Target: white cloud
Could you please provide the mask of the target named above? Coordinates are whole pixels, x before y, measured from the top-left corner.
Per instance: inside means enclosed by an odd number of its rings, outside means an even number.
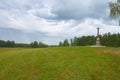
[[[16,18],[10,17],[9,20],[9,24],[8,22],[9,26],[7,27],[12,28],[13,28],[25,31],[26,32],[33,32],[37,31],[39,32],[54,33],[60,32],[64,29],[66,29],[66,27],[70,26],[72,22],[73,21],[64,22],[66,21],[59,21],[61,22],[54,21],[50,21],[46,19],[40,18],[37,17],[30,14],[27,15],[23,16],[25,17],[14,17]]]

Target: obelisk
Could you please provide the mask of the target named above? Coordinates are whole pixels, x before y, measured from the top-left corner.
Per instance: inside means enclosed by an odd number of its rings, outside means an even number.
[[[97,33],[96,44],[98,46],[100,46],[100,42],[99,33],[99,29],[101,28],[97,28]]]

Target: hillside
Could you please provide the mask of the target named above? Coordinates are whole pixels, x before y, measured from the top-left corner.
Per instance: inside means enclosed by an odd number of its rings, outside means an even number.
[[[56,47],[52,48],[35,48],[37,49],[29,48],[0,48],[0,80],[120,80],[120,48],[102,48],[84,47]]]

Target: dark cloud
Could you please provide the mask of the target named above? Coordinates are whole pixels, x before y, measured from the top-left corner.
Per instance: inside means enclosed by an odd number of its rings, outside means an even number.
[[[7,40],[5,41],[9,40],[13,40],[18,43],[29,43],[35,41],[40,41],[51,45],[52,44],[57,44],[60,40],[64,40],[59,38],[62,38],[60,37],[56,37],[58,38],[54,37],[50,36],[52,37],[49,36],[45,33],[37,32],[31,33],[27,33],[19,30],[8,28],[0,28],[0,40]]]
[[[62,19],[62,20],[66,19],[64,20],[74,19],[76,20],[85,18],[89,17],[94,18],[99,18],[103,16],[101,16],[102,14],[106,15],[106,9],[108,9],[108,1],[106,0],[107,1],[96,0],[98,1],[94,0],[89,0],[85,1],[79,0],[66,0],[62,1],[64,0],[59,0],[58,4],[56,6],[54,11],[53,9],[53,13],[56,14],[58,19]]]
[[[17,42],[23,42],[23,43],[27,42],[27,43],[31,41],[28,39],[26,34],[24,34],[24,32],[19,31],[19,30],[7,28],[0,28],[0,40],[13,40]]]
[[[81,0],[50,0],[52,1],[46,0],[21,0],[23,1],[19,0],[1,0],[0,3],[0,9],[2,9],[10,11],[18,11],[19,15],[21,13],[23,15],[29,13],[27,12],[31,12],[34,15],[41,18],[57,20],[66,20],[73,19],[77,20],[87,18],[87,17],[98,18],[103,17],[101,18],[105,18],[100,15],[106,15],[106,11],[108,8],[108,0],[103,1],[99,0],[95,1],[97,0],[89,0],[85,1]]]

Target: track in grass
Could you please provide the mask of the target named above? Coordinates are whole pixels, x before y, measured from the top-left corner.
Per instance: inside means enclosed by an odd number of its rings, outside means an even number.
[[[1,48],[0,51],[0,80],[120,80],[120,50],[116,48],[100,48],[82,47],[61,47],[57,48],[43,48],[31,49],[33,48],[27,49],[17,49]]]

